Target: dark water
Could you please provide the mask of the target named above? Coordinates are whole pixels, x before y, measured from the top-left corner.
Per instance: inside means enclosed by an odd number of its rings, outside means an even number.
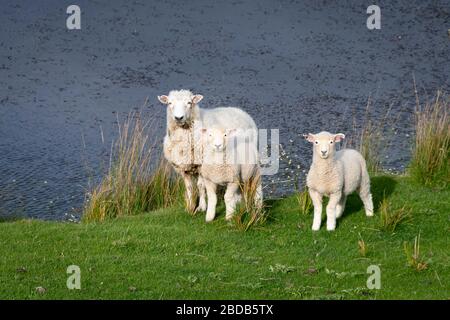
[[[358,127],[364,117],[367,100],[371,97],[373,118],[380,118],[390,106],[390,129],[385,132],[393,137],[383,157],[383,165],[388,170],[402,171],[409,160],[414,102],[413,73],[422,99],[430,98],[437,88],[449,90],[450,58],[450,41],[447,31],[450,27],[450,1],[381,1],[382,30],[369,31],[366,27],[366,9],[372,1],[220,1],[77,1],[82,13],[82,31],[70,31],[65,28],[66,11],[69,1],[1,1],[0,20],[0,216],[33,217],[47,219],[77,219],[88,179],[100,171],[100,159],[107,157],[110,144],[116,133],[114,125],[117,114],[121,117],[133,108],[138,107],[149,97],[145,115],[154,117],[157,123],[155,139],[161,140],[165,125],[165,110],[154,97],[175,88],[189,88],[205,96],[201,106],[206,108],[222,105],[240,106],[252,115],[260,128],[279,128],[284,154],[279,174],[266,179],[267,193],[282,194],[292,190],[294,172],[306,170],[310,160],[310,148],[300,137],[303,132],[324,130],[346,132],[351,137],[354,124]]]

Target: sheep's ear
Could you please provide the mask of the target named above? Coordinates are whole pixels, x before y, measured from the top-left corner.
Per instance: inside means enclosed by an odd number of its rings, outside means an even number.
[[[192,102],[195,104],[199,103],[203,98],[203,96],[198,94],[197,94],[193,96]]]
[[[168,104],[169,102],[168,96],[164,95],[160,96],[158,96],[158,100],[162,103],[164,104]]]
[[[335,134],[334,137],[334,141],[336,142],[340,142],[340,141],[345,139],[345,134],[339,133],[337,134]]]
[[[312,141],[313,143],[315,139],[313,134],[309,133],[307,134],[303,134],[303,136],[307,141],[312,143]]]

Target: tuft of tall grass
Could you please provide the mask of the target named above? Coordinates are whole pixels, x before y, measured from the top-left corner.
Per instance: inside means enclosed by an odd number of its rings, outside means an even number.
[[[364,240],[360,239],[362,240],[358,240],[358,250],[360,254],[362,257],[366,257],[368,249],[368,248]]]
[[[450,119],[449,115],[450,103],[450,98],[438,91],[435,100],[422,106],[417,101],[415,113],[415,143],[413,151],[412,158],[409,168],[409,172],[414,179],[425,186],[446,187],[450,187]]]
[[[359,233],[360,240],[358,240],[358,250],[361,257],[366,257],[368,253],[368,246],[364,240]]]
[[[390,112],[391,108],[389,107],[384,113],[383,117],[375,121],[371,113],[372,109],[371,98],[369,97],[366,107],[365,114],[365,118],[360,129],[356,130],[356,125],[354,122],[354,131],[356,131],[356,139],[357,148],[366,161],[367,168],[370,173],[379,173],[382,169],[381,157],[388,146],[388,142],[386,139],[386,128],[389,127]]]
[[[267,213],[263,203],[259,204],[254,200],[257,192],[261,177],[259,175],[246,182],[241,184],[241,194],[242,196],[241,203],[237,206],[236,211],[233,217],[234,226],[239,230],[244,231],[248,231],[251,227],[263,225],[267,219]]]
[[[404,249],[407,260],[407,264],[411,267],[417,271],[422,271],[427,269],[428,268],[428,264],[423,258],[420,253],[420,233],[416,236],[414,240],[414,245],[411,247],[408,242],[404,242]]]
[[[300,213],[305,216],[310,214],[312,212],[313,208],[312,200],[311,199],[308,190],[306,186],[304,186],[301,191],[297,191],[296,197],[299,207]]]
[[[119,137],[116,142],[112,145],[110,159],[109,169],[98,185],[86,194],[83,216],[83,222],[102,221],[117,217],[135,215],[152,210],[171,206],[182,201],[184,185],[181,180],[175,176],[168,163],[156,157],[154,146],[148,144],[148,122],[142,121],[139,113],[131,112],[123,123],[118,122]],[[159,161],[158,166],[152,168],[152,164]]]
[[[380,126],[374,124],[372,120],[368,119],[365,123],[361,131],[359,138],[359,151],[363,156],[366,161],[367,168],[369,172],[374,173],[378,173],[381,169],[381,161],[380,157],[381,141],[381,131]]]
[[[389,232],[394,232],[399,224],[411,221],[412,220],[411,209],[404,206],[404,207],[397,209],[393,209],[390,202],[384,197],[380,204],[379,210],[380,212],[380,229]]]

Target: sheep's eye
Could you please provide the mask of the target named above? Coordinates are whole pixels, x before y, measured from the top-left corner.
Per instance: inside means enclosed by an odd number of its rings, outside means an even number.
[[[188,102],[188,105],[192,105],[192,102]]]
[[[318,141],[315,141],[315,144],[318,144]]]
[[[330,141],[330,144],[333,144],[333,141]]]

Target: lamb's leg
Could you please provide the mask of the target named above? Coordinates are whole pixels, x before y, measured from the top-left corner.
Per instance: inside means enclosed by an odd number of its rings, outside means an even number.
[[[208,180],[204,179],[204,182],[206,189],[208,200],[206,218],[206,222],[210,222],[211,221],[215,218],[215,214],[217,201],[217,197],[216,193],[217,189],[217,185],[212,182]]]
[[[322,207],[322,194],[312,189],[309,189],[309,193],[313,203],[314,207],[314,216],[312,228],[313,231],[318,231],[320,228],[321,223]]]
[[[329,200],[326,210],[327,216],[327,231],[331,231],[335,230],[336,224],[336,208],[342,196],[342,195],[341,191],[337,193],[331,194]]]
[[[372,196],[370,192],[370,179],[369,175],[367,171],[364,171],[362,176],[361,183],[361,184],[358,191],[360,197],[364,205],[366,216],[373,216],[373,205]]]
[[[230,220],[232,218],[235,211],[236,205],[236,192],[237,192],[239,188],[239,184],[237,183],[228,183],[224,198],[226,209],[226,220]]]
[[[206,190],[203,177],[201,176],[199,176],[197,181],[197,185],[199,194],[199,204],[196,210],[197,211],[206,211],[207,206],[206,199]]]
[[[337,219],[341,217],[345,209],[346,199],[347,199],[346,195],[342,195],[342,196],[336,207],[336,217]]]
[[[184,180],[185,186],[185,198],[186,208],[190,213],[194,212],[196,204],[195,205],[193,197],[194,193],[194,183],[192,175],[187,174],[183,172],[182,176]]]
[[[360,190],[359,193],[359,195],[364,205],[366,216],[371,217],[369,216],[373,216],[373,205],[372,196],[370,192],[370,191],[363,190],[365,191]]]

